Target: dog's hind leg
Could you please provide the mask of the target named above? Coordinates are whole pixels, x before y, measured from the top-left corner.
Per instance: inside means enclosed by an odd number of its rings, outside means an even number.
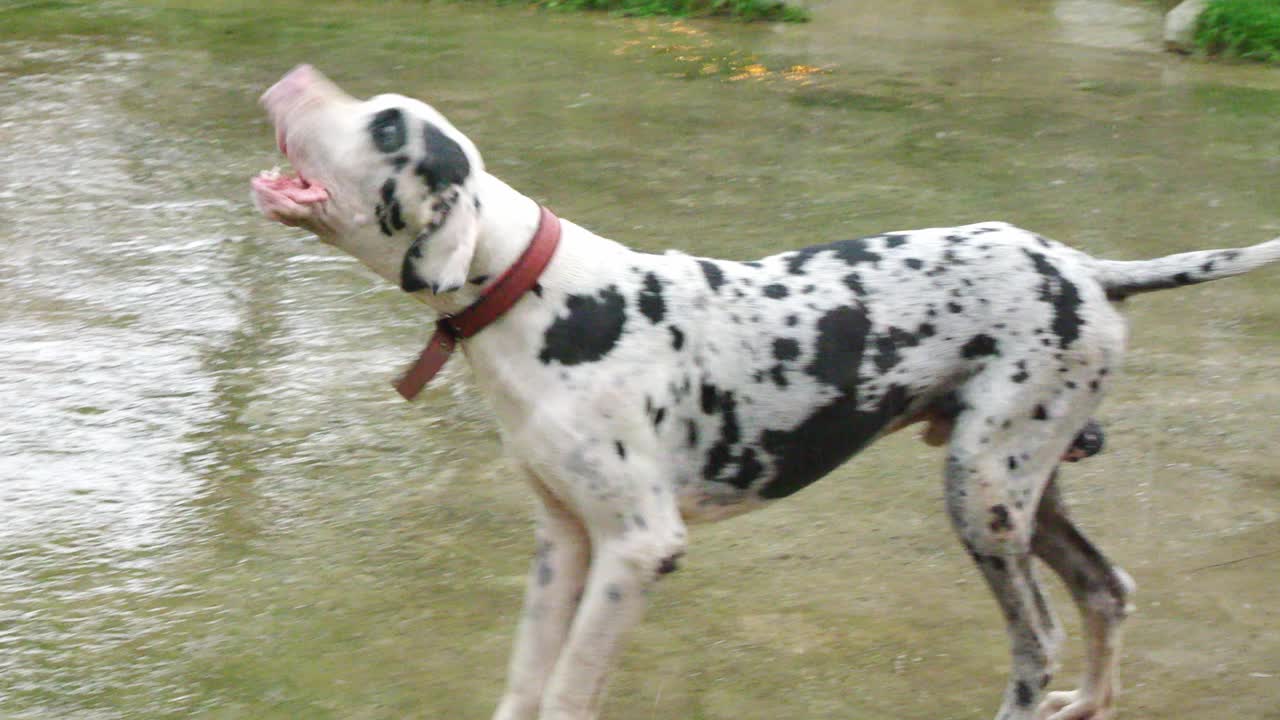
[[[1103,720],[1110,716],[1116,690],[1115,669],[1119,653],[1121,625],[1129,610],[1128,599],[1135,587],[1126,572],[1113,566],[1070,521],[1055,482],[1051,481],[1039,505],[1031,549],[1063,579],[1080,611],[1086,636],[1086,668],[1080,690],[1050,693],[1037,711],[1037,718],[1043,720]]]
[[[1012,653],[1012,674],[996,720],[1029,720],[1036,701],[1054,669],[1062,635],[1060,627],[1041,590],[1031,562],[1030,543],[1030,514],[1025,507],[1016,509],[1010,501],[987,494],[989,490],[1004,496],[1008,483],[998,475],[973,467],[981,462],[953,456],[949,459],[946,477],[947,506],[953,525],[987,582],[1005,617]]]
[[[1097,404],[1097,397],[1074,379],[1084,368],[1048,378],[1042,377],[1012,388],[1003,382],[1011,368],[996,360],[968,383],[963,396],[964,409],[957,417],[950,442],[945,475],[946,504],[952,524],[989,585],[1004,614],[1011,646],[1012,673],[996,720],[1031,720],[1037,702],[1053,671],[1063,634],[1042,592],[1031,559],[1036,507],[1053,471],[1078,430]],[[1045,393],[1051,382],[1059,389]],[[1040,372],[1045,375],[1057,369],[1052,367]]]
[[[540,501],[537,514],[536,553],[529,572],[523,610],[510,662],[507,689],[494,715],[494,720],[537,720],[545,686],[565,643],[584,588],[590,556],[590,542],[585,528],[563,503],[549,493],[536,478],[529,476]]]

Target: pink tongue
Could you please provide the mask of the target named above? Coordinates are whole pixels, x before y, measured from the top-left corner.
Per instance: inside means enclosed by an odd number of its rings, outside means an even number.
[[[320,185],[306,181],[298,177],[283,175],[279,175],[274,177],[260,176],[254,180],[263,187],[281,195],[298,204],[310,204],[324,201],[330,198],[327,190]]]
[[[301,182],[295,182],[288,187],[282,189],[286,195],[296,202],[302,204],[321,202],[327,200],[329,195],[326,189],[316,184]]]

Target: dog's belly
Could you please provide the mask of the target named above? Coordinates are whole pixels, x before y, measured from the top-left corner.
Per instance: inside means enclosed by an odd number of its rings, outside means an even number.
[[[693,479],[678,488],[683,516],[689,522],[710,521],[741,513],[766,502],[793,494],[828,474],[892,428],[896,422],[912,415],[927,399],[913,398],[903,386],[896,386],[869,407],[860,404],[855,394],[841,395],[813,411],[793,428],[767,427],[756,434],[756,441],[732,445],[722,432],[706,452],[693,457],[694,463],[686,469],[685,477]]]
[[[770,382],[758,383],[749,377],[705,375],[691,406],[684,409],[684,447],[671,455],[683,460],[676,480],[688,520],[713,519],[741,512],[757,504],[791,495],[816,481],[950,390],[951,383],[937,381],[938,376],[921,371],[915,381],[857,377],[857,363],[851,365],[845,383],[831,387],[814,380],[791,379],[782,387]]]

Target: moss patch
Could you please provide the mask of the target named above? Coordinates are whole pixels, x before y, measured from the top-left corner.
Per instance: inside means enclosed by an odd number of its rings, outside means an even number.
[[[1201,17],[1196,34],[1196,43],[1204,52],[1280,64],[1280,0],[1213,0]]]

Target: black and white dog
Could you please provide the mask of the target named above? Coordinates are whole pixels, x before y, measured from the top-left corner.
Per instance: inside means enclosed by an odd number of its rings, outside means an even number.
[[[1056,469],[1099,403],[1121,360],[1127,325],[1113,304],[1129,295],[1233,276],[1280,259],[1280,239],[1242,249],[1193,252],[1147,261],[1102,261],[1022,229],[998,222],[901,232],[788,251],[752,263],[639,253],[563,220],[561,244],[537,282],[507,313],[462,345],[478,386],[495,412],[506,449],[539,499],[537,546],[505,692],[495,719],[586,720],[597,716],[607,673],[624,635],[642,616],[646,590],[685,553],[687,524],[734,516],[796,492],[823,476],[879,437],[918,420],[930,422],[926,440],[945,445],[945,504],[956,531],[990,586],[1008,621],[1014,667],[997,719],[1102,720],[1112,713],[1120,629],[1133,583],[1070,523],[1054,483]],[[269,219],[307,228],[445,316],[468,307],[522,254],[539,225],[539,205],[486,172],[476,147],[432,107],[397,94],[355,100],[307,65],[291,71],[262,97],[297,176],[265,172],[252,181],[255,203]],[[1031,571],[1032,556],[1045,562],[1064,580],[1084,618],[1088,664],[1079,690],[1044,694],[1062,633]]]

